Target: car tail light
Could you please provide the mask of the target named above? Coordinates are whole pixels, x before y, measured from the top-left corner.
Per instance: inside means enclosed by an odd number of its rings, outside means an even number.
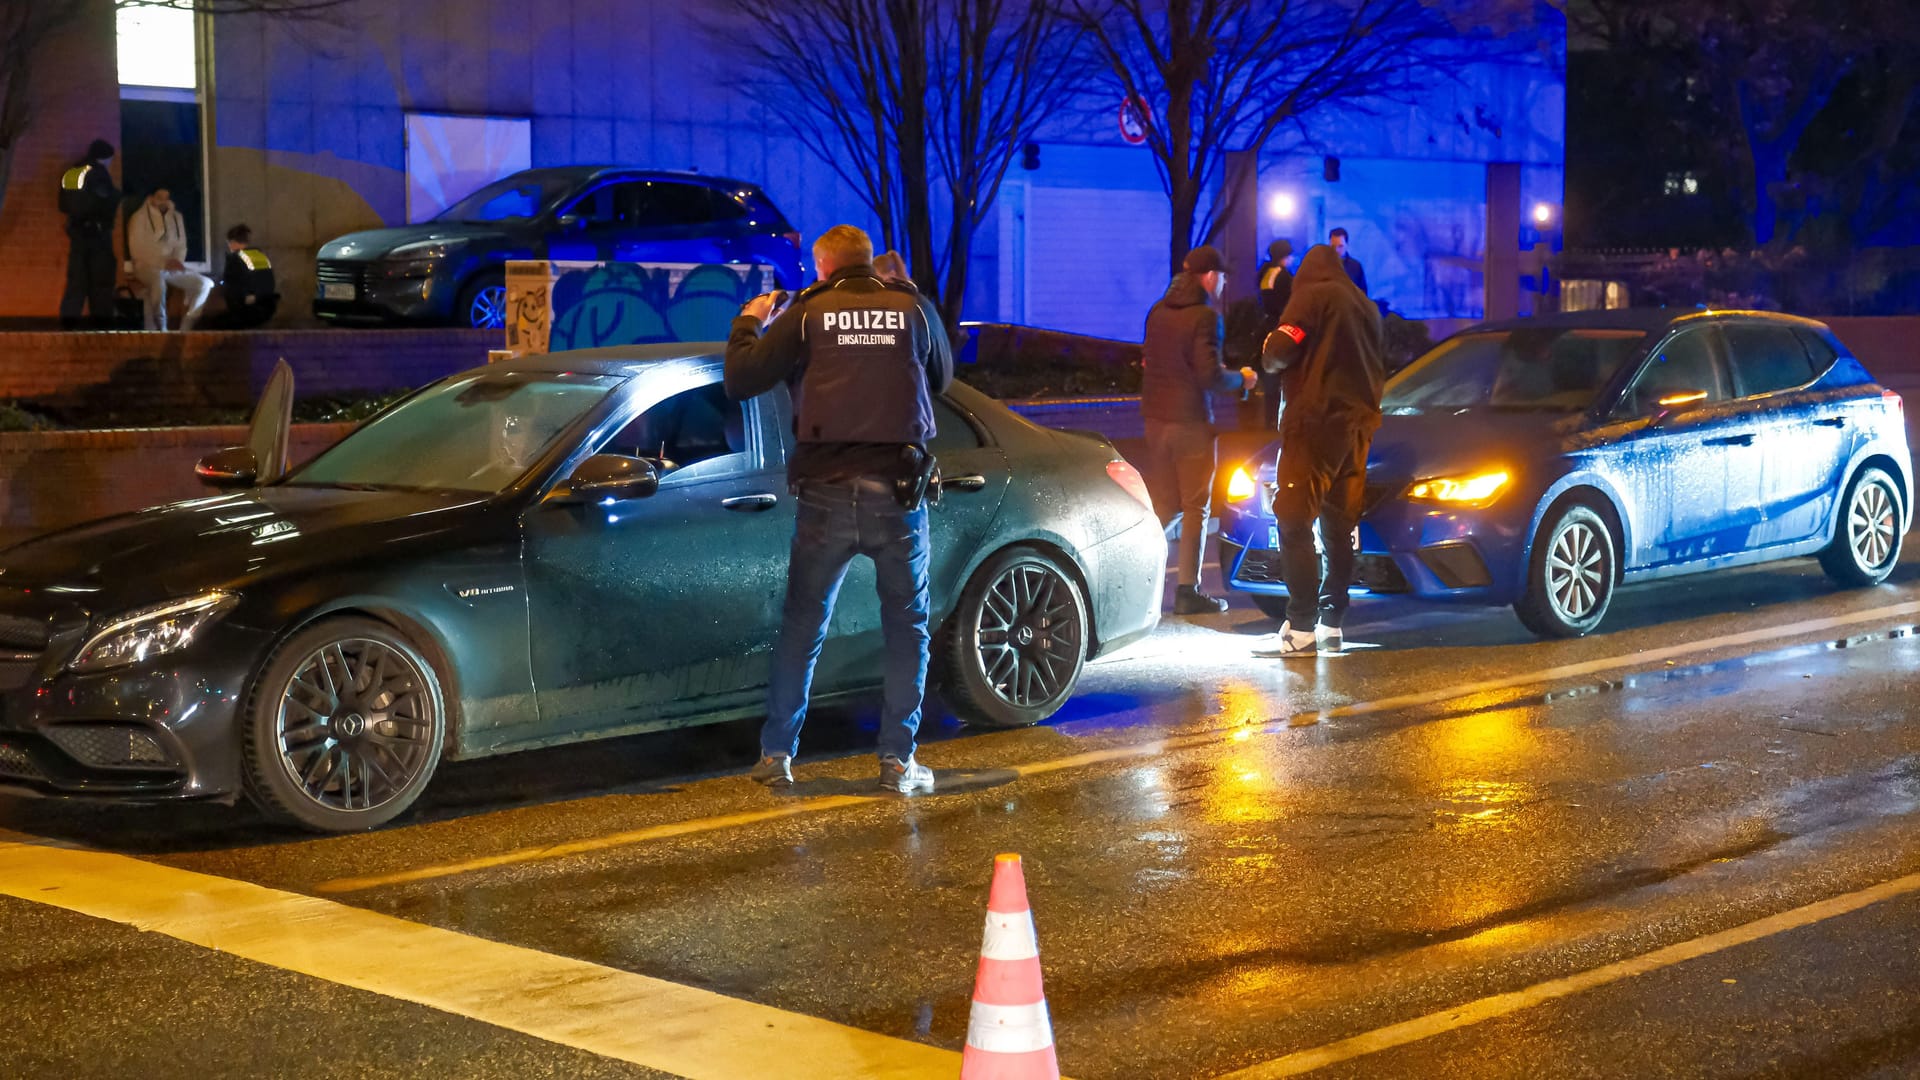
[[[1882,403],[1896,414],[1903,415],[1903,400],[1900,394],[1890,389],[1883,389],[1882,396]]]
[[[1153,509],[1152,499],[1141,473],[1125,460],[1114,460],[1106,464],[1109,477],[1151,513]]]

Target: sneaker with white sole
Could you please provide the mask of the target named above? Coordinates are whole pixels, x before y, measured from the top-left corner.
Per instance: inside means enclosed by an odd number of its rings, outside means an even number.
[[[935,776],[930,768],[920,764],[911,757],[904,761],[892,756],[881,757],[880,766],[879,785],[881,789],[906,795],[931,793],[935,786]]]
[[[1318,651],[1337,653],[1343,651],[1343,632],[1341,628],[1322,624],[1315,627],[1315,634]]]
[[[1316,634],[1310,631],[1297,631],[1292,629],[1290,624],[1283,622],[1279,631],[1256,639],[1252,647],[1252,655],[1256,657],[1275,658],[1309,657],[1315,654],[1317,646]]]
[[[770,787],[787,787],[793,784],[790,756],[782,754],[764,754],[748,775],[754,782]]]

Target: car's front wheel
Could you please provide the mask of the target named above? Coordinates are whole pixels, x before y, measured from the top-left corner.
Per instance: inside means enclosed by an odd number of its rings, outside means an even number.
[[[1832,541],[1819,555],[1822,568],[1834,582],[1845,587],[1864,587],[1882,583],[1898,562],[1902,544],[1899,495],[1891,476],[1879,468],[1867,468],[1855,476],[1842,499]]]
[[[1008,549],[988,560],[968,581],[945,632],[943,692],[959,717],[975,725],[1002,728],[1032,725],[1052,715],[1069,699],[1085,662],[1089,622],[1084,599],[1073,578],[1052,558],[1031,549]]]
[[[499,270],[482,274],[462,290],[454,315],[461,325],[476,329],[505,329],[507,297],[504,275]]]
[[[1523,625],[1542,637],[1566,638],[1582,636],[1597,628],[1609,608],[1616,578],[1616,550],[1612,532],[1592,507],[1572,502],[1545,520],[1534,542],[1525,592],[1514,608]]]
[[[434,665],[408,637],[387,624],[358,617],[327,619],[294,634],[273,653],[256,679],[244,720],[243,761],[247,793],[267,818],[321,832],[368,830],[388,822],[411,806],[435,772],[446,736],[445,685]]]

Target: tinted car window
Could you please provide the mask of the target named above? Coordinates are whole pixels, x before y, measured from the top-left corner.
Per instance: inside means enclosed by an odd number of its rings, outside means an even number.
[[[929,451],[937,458],[941,453],[977,448],[982,442],[971,424],[959,410],[943,397],[935,396],[933,400],[933,409],[936,426],[936,436],[927,443]]]
[[[716,382],[679,393],[655,404],[628,424],[602,447],[600,452],[647,458],[655,462],[663,476],[701,462],[747,452],[743,404],[727,399],[722,383]]]
[[[495,493],[519,479],[569,426],[601,402],[621,380],[612,377],[523,373],[476,376],[454,379],[427,390],[363,426],[288,479],[290,484],[445,490]]]
[[[1723,328],[1738,393],[1743,397],[1769,393],[1806,384],[1814,374],[1805,349],[1790,327],[1730,325]]]
[[[486,186],[444,210],[435,220],[469,222],[495,222],[532,219],[561,197],[575,181],[562,177],[530,177],[523,174],[507,178]]]
[[[1714,354],[1711,329],[1702,327],[1682,331],[1663,344],[1642,370],[1626,400],[1632,415],[1649,415],[1673,404],[1721,401],[1731,396],[1727,378]],[[1697,395],[1684,402],[1672,401],[1678,396]]]
[[[1816,377],[1826,373],[1838,359],[1838,351],[1821,335],[1813,331],[1801,328],[1795,328],[1794,333],[1808,353],[1812,370]]]
[[[728,222],[747,217],[748,209],[738,200],[724,192],[708,188],[711,219],[717,222]]]
[[[711,189],[701,185],[654,181],[643,184],[634,224],[639,227],[670,227],[705,224],[713,220],[715,210]]]
[[[1493,408],[1578,412],[1590,407],[1596,394],[1622,367],[1643,355],[1647,334],[1641,330],[1541,327],[1456,335],[1423,356],[1388,382],[1382,407],[1388,411],[1415,412],[1428,409]]]

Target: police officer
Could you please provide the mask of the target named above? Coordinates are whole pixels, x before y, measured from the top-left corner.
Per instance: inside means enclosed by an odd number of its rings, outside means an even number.
[[[265,252],[252,246],[252,234],[249,226],[240,223],[227,232],[228,251],[220,283],[226,306],[225,310],[205,322],[209,328],[236,330],[258,327],[268,321],[276,311],[278,298],[271,262]]]
[[[114,313],[115,260],[113,248],[114,219],[121,200],[107,164],[115,150],[107,141],[95,139],[85,157],[63,172],[58,206],[67,219],[66,231],[70,239],[66,286],[60,306],[60,318],[69,328],[78,324],[84,308],[93,325],[110,326]]]
[[[855,555],[867,555],[875,565],[886,662],[879,752],[881,789],[909,794],[933,791],[934,775],[914,758],[929,656],[928,531],[926,506],[911,494],[931,468],[924,446],[935,434],[931,397],[945,390],[953,377],[951,349],[943,324],[910,282],[885,281],[876,273],[870,236],[851,225],[839,225],[822,234],[812,248],[819,279],[772,321],[775,295],[757,297],[733,322],[725,356],[724,385],[731,400],[749,399],[786,382],[793,391],[797,445],[789,464],[789,485],[799,499],[781,627],[773,656],[761,759],[750,775],[767,786],[789,786],[813,673],[845,571]]]

